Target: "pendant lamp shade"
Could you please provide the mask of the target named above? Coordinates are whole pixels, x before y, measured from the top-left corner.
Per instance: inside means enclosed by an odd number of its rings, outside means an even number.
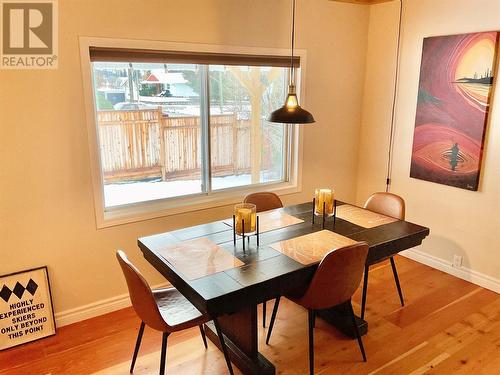
[[[268,118],[268,122],[291,124],[303,124],[314,123],[315,120],[312,114],[306,110],[300,107],[297,96],[295,92],[295,87],[292,85],[290,85],[287,97],[284,105],[270,114]]]
[[[294,84],[295,75],[293,62],[294,50],[295,20],[295,0],[292,0],[292,20],[291,43],[291,52],[290,79],[287,97],[283,106],[271,113],[267,119],[269,122],[289,124],[305,124],[314,123],[315,120],[312,114],[306,110],[300,107]]]

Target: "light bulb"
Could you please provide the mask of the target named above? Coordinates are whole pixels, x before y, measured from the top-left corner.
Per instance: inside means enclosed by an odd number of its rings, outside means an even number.
[[[287,108],[287,109],[291,110],[295,109],[298,105],[298,100],[296,94],[288,94],[285,105]]]

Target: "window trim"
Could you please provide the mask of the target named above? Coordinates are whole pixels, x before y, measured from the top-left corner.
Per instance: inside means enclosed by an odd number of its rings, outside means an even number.
[[[264,189],[282,195],[298,193],[302,191],[302,173],[303,131],[301,126],[293,125],[288,125],[291,139],[287,152],[289,167],[287,172],[288,181],[280,182],[263,183],[249,186],[236,187],[188,196],[133,203],[123,206],[104,208],[104,186],[99,153],[95,104],[92,83],[92,66],[89,51],[89,47],[144,49],[187,52],[258,55],[289,56],[289,49],[261,47],[248,47],[190,43],[127,39],[102,38],[94,37],[80,37],[79,41],[88,141],[96,225],[98,229],[124,224],[195,211],[239,203],[244,195]],[[301,69],[297,73],[297,85],[302,104],[305,105],[306,50],[294,50],[300,58]]]

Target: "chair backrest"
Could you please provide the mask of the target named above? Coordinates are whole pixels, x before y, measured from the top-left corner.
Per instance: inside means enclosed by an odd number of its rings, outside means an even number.
[[[331,251],[323,258],[316,271],[304,295],[296,301],[307,309],[322,309],[329,308],[350,300],[350,299],[359,286],[363,272],[369,248],[366,243],[362,242],[356,244]]]
[[[259,193],[254,193],[247,195],[244,199],[244,203],[251,203],[256,205],[257,212],[267,211],[273,209],[282,208],[283,206],[282,202],[278,195],[274,193],[270,192],[257,192]]]
[[[367,200],[364,206],[368,210],[396,218],[400,220],[405,220],[405,203],[403,199],[399,196],[395,194],[391,193],[383,192],[379,192],[371,195]]]
[[[116,256],[124,274],[127,284],[131,301],[134,309],[141,320],[147,325],[152,328],[163,332],[168,330],[168,326],[162,317],[150,287],[138,269],[131,263],[126,255],[122,250],[117,250]]]

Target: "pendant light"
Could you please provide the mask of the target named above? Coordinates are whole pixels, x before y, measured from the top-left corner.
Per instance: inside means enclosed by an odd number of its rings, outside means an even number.
[[[287,97],[284,105],[280,108],[274,111],[268,116],[268,122],[291,124],[299,124],[314,123],[315,121],[313,115],[306,110],[300,107],[296,93],[295,84],[295,69],[293,61],[294,55],[295,20],[295,0],[292,0],[292,19],[291,42],[291,54],[290,73],[288,91]]]

